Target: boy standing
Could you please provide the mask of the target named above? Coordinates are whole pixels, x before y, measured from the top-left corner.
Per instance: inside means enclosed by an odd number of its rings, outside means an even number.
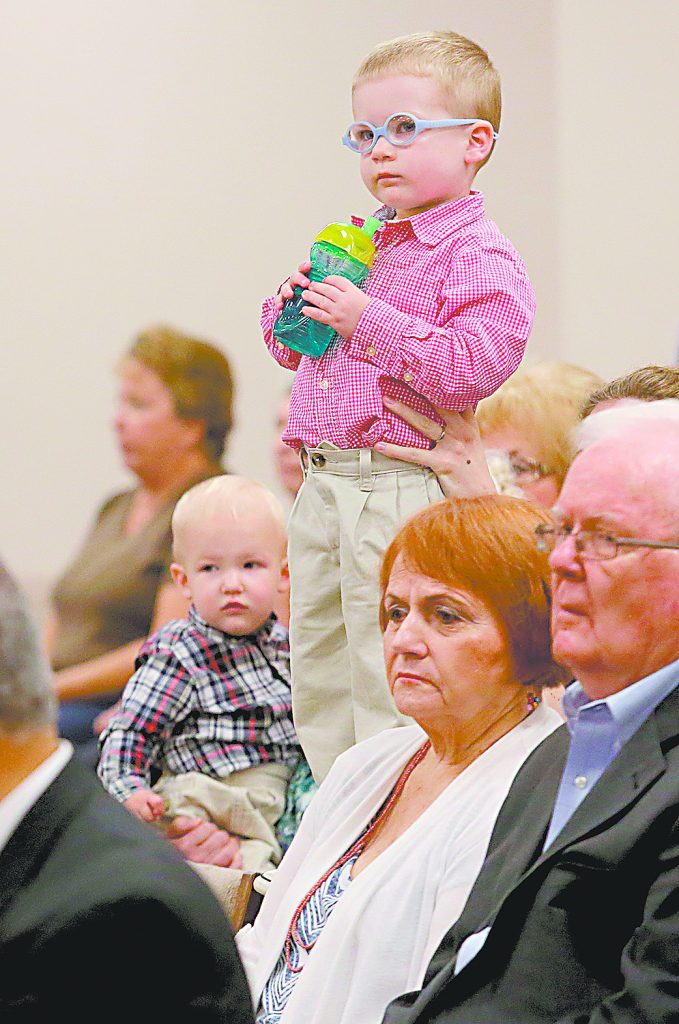
[[[172,621],[149,638],[140,651],[135,672],[126,686],[119,710],[102,735],[99,775],[107,791],[139,818],[149,822],[185,814],[209,819],[243,839],[234,866],[256,871],[270,866],[281,857],[273,826],[284,810],[287,783],[300,754],[292,722],[287,634],[271,613],[277,595],[285,590],[287,569],[284,515],[274,496],[258,483],[228,474],[197,484],[180,499],[172,517],[174,563],[170,568],[176,584],[192,603],[187,620]],[[151,770],[162,773],[152,787]]]
[[[264,305],[262,321],[266,345],[280,364],[297,371],[284,441],[300,450],[306,477],[290,521],[293,699],[296,727],[315,778],[322,778],[341,749],[400,721],[386,685],[378,630],[376,570],[381,555],[400,521],[442,495],[434,474],[379,454],[381,441],[425,448],[429,442],[389,411],[394,398],[431,415],[433,405],[463,411],[494,391],[518,367],[533,321],[535,298],[520,256],[484,213],[483,196],[471,188],[476,172],[489,159],[500,124],[500,79],[484,50],[456,33],[436,32],[403,37],[377,47],[362,63],[353,82],[354,121],[342,141],[359,155],[362,180],[383,206],[377,215],[388,219],[376,237],[376,258],[364,292],[340,276],[309,284],[305,262]],[[297,286],[303,286],[307,317],[332,326],[339,336],[321,358],[302,357],[274,338],[273,321]]]

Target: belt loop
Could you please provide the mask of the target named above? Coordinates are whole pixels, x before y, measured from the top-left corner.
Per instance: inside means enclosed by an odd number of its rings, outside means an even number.
[[[305,447],[302,445],[299,451],[299,457],[302,470],[305,478],[308,471],[309,462],[308,454]]]
[[[359,489],[362,491],[371,491],[373,488],[373,481],[371,471],[371,449],[362,447],[359,451],[359,480],[360,478]]]

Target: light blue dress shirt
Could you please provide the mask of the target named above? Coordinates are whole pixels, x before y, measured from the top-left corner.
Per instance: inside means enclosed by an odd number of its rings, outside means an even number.
[[[679,685],[679,659],[641,680],[602,700],[590,701],[579,682],[573,682],[565,692],[562,703],[571,737],[569,750],[543,850],[548,848],[578,807],[625,744],[660,704]],[[454,973],[458,974],[476,955],[483,946],[490,931],[489,926],[467,937],[461,945],[457,955]]]
[[[578,807],[625,744],[679,682],[679,659],[605,699],[590,701],[579,682],[575,681],[566,690],[562,702],[571,739],[567,760],[562,777],[544,847],[548,848]]]

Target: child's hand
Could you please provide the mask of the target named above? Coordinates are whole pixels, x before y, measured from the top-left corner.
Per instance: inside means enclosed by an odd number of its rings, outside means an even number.
[[[160,795],[145,789],[137,791],[124,801],[124,805],[130,812],[141,820],[147,822],[152,822],[157,820],[162,816],[164,809],[164,800]]]
[[[307,276],[306,276],[311,269],[311,263],[307,261],[301,263],[296,271],[281,285],[275,297],[276,310],[280,311],[282,309],[284,302],[293,297],[295,288],[298,287],[307,288],[310,282]]]
[[[353,334],[364,310],[371,301],[369,297],[355,285],[342,276],[330,275],[321,282],[311,282],[301,296],[313,305],[302,307],[302,313],[312,319],[330,326],[347,341]]]

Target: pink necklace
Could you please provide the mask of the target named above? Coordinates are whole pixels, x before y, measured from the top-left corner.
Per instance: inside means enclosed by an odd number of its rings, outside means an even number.
[[[415,767],[421,762],[430,747],[430,741],[426,740],[407,763],[389,797],[371,821],[366,829],[350,848],[328,868],[322,876],[306,894],[298,905],[293,915],[286,937],[284,947],[285,961],[288,968],[292,973],[299,973],[304,966],[294,967],[291,961],[292,940],[300,947],[308,951],[313,948],[314,942],[308,944],[301,940],[298,930],[299,919],[304,909],[314,894],[335,871],[353,857],[364,850],[370,838],[391,813]]]

